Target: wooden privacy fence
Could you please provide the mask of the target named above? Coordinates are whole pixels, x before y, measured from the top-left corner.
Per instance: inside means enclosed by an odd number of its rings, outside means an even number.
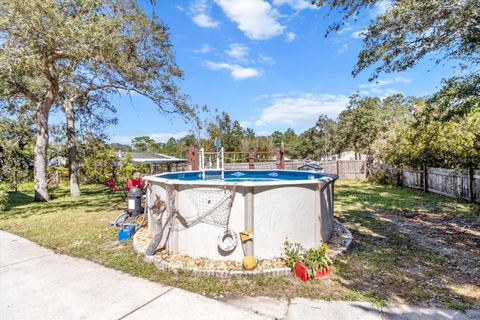
[[[327,173],[335,174],[341,179],[349,179],[366,178],[366,161],[362,160],[338,160],[334,161],[323,161],[319,164],[324,167],[324,172]]]
[[[402,172],[403,184],[404,186],[418,189],[422,189],[431,192],[457,198],[473,201],[480,203],[480,170],[472,170],[470,174],[468,170],[457,170],[441,168],[433,168],[427,167],[426,170],[419,170],[411,168],[404,168]],[[427,178],[425,187],[425,171]]]

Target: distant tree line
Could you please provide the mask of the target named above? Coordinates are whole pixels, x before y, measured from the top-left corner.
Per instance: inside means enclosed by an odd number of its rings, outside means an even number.
[[[267,136],[257,136],[252,128],[243,128],[238,120],[234,120],[225,112],[216,117],[215,121],[207,125],[207,136],[200,140],[200,146],[209,151],[214,151],[213,140],[219,136],[226,151],[246,154],[251,148],[257,152],[274,153],[278,144],[283,142],[288,158],[317,160],[346,151],[354,151],[357,159],[362,154],[366,154],[370,161],[378,161],[398,167],[407,166],[417,167],[434,166],[449,168],[457,168],[478,167],[480,163],[480,79],[477,75],[451,79],[444,83],[440,91],[431,96],[419,98],[405,96],[398,94],[383,98],[371,97],[363,97],[357,94],[351,95],[349,103],[336,119],[329,118],[325,115],[320,115],[314,126],[297,135],[294,130],[276,131]],[[180,139],[170,138],[167,143],[157,143],[149,137],[139,137],[132,140],[130,150],[160,152],[185,157],[188,148],[194,145],[196,140],[193,134]]]

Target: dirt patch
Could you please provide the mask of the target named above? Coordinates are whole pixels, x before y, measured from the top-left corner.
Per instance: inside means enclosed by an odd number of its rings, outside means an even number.
[[[480,295],[480,241],[480,224],[478,219],[470,219],[441,212],[422,209],[414,211],[392,210],[372,211],[372,215],[377,216],[379,220],[396,226],[398,231],[406,237],[414,241],[414,245],[419,247],[435,256],[431,261],[436,264],[434,269],[428,259],[421,259],[419,264],[404,265],[405,269],[415,281],[428,282],[422,291],[428,291],[431,283],[437,291],[446,290],[451,291],[455,297],[461,298],[472,303],[478,303]],[[430,281],[424,278],[431,276]]]

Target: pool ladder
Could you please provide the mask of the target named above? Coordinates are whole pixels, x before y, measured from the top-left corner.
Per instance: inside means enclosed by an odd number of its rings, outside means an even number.
[[[222,146],[221,148],[216,151],[218,152],[205,152],[204,148],[200,148],[199,161],[199,168],[202,173],[202,179],[204,179],[205,181],[206,175],[206,171],[221,171],[221,178],[223,181],[224,177],[224,149]],[[214,155],[216,158],[216,168],[211,168],[212,165],[210,163],[210,168],[207,168],[205,161],[205,156],[208,155]]]

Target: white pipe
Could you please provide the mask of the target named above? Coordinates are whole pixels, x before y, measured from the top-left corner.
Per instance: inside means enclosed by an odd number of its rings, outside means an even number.
[[[202,147],[200,150],[200,155],[199,164],[200,170],[204,170],[205,169],[204,156],[204,150]]]
[[[223,181],[224,177],[224,149],[223,147],[219,149],[216,154],[217,164],[217,170],[221,170],[221,178]]]
[[[202,172],[202,179],[205,179],[205,155],[204,150],[202,147],[200,150],[199,168]]]

